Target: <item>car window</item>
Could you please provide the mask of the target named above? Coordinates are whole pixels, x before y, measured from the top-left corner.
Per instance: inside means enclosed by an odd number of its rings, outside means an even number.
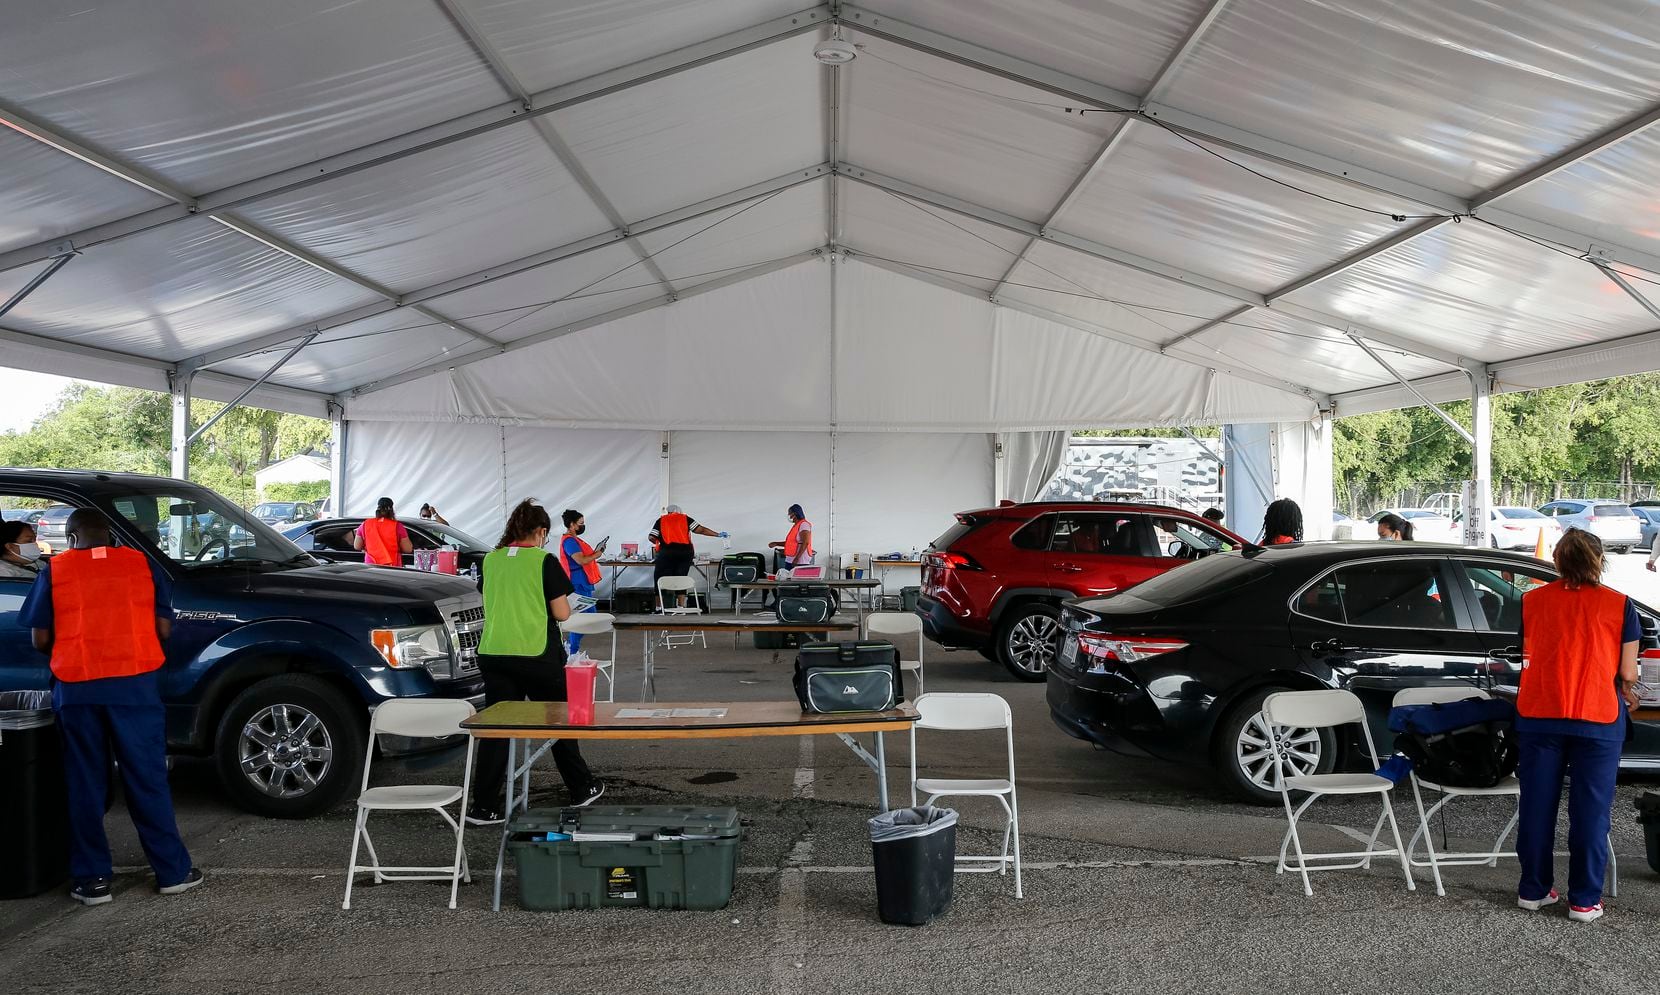
[[[1603,517],[1633,517],[1632,509],[1628,505],[1611,503],[1594,505],[1593,514]]]
[[[1482,612],[1477,624],[1491,631],[1520,633],[1522,596],[1529,591],[1550,582],[1554,577],[1542,567],[1534,568],[1507,564],[1503,566],[1489,563],[1466,563],[1465,567]]]
[[[1318,583],[1305,590],[1298,600],[1297,611],[1302,614],[1355,626],[1420,629],[1455,629],[1457,625],[1450,601],[1444,597],[1436,560],[1426,559],[1365,561],[1338,568]]]
[[[1222,537],[1182,518],[1155,518],[1150,519],[1158,549],[1158,555],[1194,559],[1232,547]]]
[[[423,528],[407,528],[408,533],[413,549],[426,550],[437,549],[442,543],[438,541]]]
[[[1050,547],[1052,551],[1080,554],[1098,554],[1124,556],[1146,555],[1139,537],[1140,516],[1130,515],[1090,514],[1070,515],[1062,514],[1057,517]]]
[[[1520,508],[1506,507],[1498,510],[1502,517],[1513,519],[1542,519],[1547,517],[1534,510],[1525,508]]]
[[[453,526],[426,523],[421,526],[421,530],[431,532],[439,542],[452,545],[464,550],[487,551],[493,548],[476,537]]]
[[[356,527],[347,524],[317,529],[313,534],[314,548],[338,552],[354,552],[353,535]]]
[[[1018,529],[1011,537],[1011,542],[1016,548],[1030,550],[1042,550],[1048,547],[1050,535],[1055,521],[1055,515],[1042,515]]]

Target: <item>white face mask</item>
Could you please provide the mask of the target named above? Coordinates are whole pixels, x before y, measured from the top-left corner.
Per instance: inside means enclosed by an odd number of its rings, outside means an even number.
[[[39,560],[42,555],[42,551],[37,543],[32,542],[28,543],[20,543],[15,546],[16,554],[21,558],[31,562]]]

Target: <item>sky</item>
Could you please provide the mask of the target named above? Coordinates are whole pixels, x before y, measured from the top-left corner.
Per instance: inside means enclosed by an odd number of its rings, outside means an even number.
[[[27,430],[35,419],[49,408],[63,389],[76,381],[63,377],[0,367],[0,398],[4,398],[4,403],[0,405],[0,432]]]

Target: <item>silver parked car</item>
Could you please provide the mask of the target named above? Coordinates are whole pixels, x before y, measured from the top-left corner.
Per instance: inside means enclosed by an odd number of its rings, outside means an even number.
[[[1617,553],[1627,553],[1641,542],[1643,521],[1626,504],[1612,500],[1562,499],[1540,506],[1539,512],[1554,519],[1565,530],[1578,528],[1598,536],[1607,550]]]

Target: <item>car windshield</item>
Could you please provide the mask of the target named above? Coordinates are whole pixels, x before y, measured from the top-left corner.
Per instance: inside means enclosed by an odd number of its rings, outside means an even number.
[[[1532,509],[1508,507],[1499,509],[1499,514],[1506,518],[1517,519],[1543,519],[1548,517]]]
[[[1431,519],[1444,517],[1438,513],[1426,510],[1412,509],[1404,510],[1399,513],[1403,518],[1410,519]]]
[[[252,510],[252,514],[261,518],[285,518],[292,517],[295,513],[296,507],[294,503],[268,503],[257,504]]]
[[[1633,513],[1629,506],[1621,504],[1598,504],[1594,508],[1592,513],[1600,517],[1634,517]]]
[[[1273,568],[1267,564],[1235,554],[1226,553],[1208,556],[1155,576],[1118,595],[1114,600],[1133,598],[1157,607],[1174,607],[1232,590],[1271,574]]]
[[[441,525],[428,521],[422,523],[422,527],[433,534],[445,544],[454,545],[463,550],[471,552],[488,552],[493,548],[475,537],[453,526]]]
[[[210,490],[164,483],[152,491],[119,495],[104,500],[108,509],[151,542],[161,554],[188,569],[203,569],[231,563],[249,566],[310,566],[317,561],[249,513]]]

